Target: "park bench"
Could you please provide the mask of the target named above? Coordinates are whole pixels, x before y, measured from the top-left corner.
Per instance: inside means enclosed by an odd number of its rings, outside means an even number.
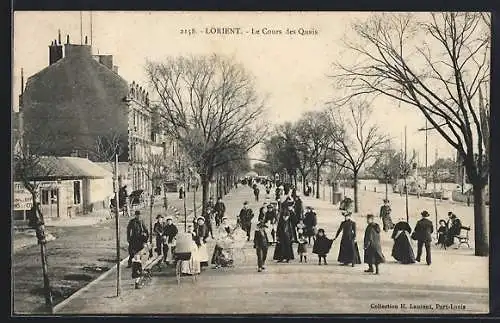
[[[469,239],[469,233],[471,229],[472,228],[468,227],[463,226],[462,225],[460,234],[454,238],[458,239],[458,243],[457,250],[463,244],[467,245],[468,248],[470,248]]]

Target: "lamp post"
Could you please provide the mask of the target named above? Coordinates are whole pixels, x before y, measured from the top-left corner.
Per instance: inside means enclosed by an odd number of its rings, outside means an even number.
[[[120,254],[120,232],[119,228],[120,228],[119,220],[120,216],[119,215],[120,205],[119,191],[121,187],[118,172],[118,154],[115,154],[115,159],[113,177],[115,201],[115,222],[116,244],[116,264],[117,268],[116,285],[116,296],[119,297],[121,292],[120,283],[120,261],[121,263]]]
[[[150,228],[149,233],[150,231],[149,238],[149,258],[152,258],[153,256],[153,246],[152,242],[153,224],[153,215],[154,197],[154,193],[153,195],[151,191],[150,200]]]

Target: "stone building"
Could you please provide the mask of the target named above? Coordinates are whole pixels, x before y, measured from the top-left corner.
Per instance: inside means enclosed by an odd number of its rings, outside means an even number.
[[[151,105],[148,93],[135,82],[128,82],[118,74],[118,67],[114,64],[112,55],[93,55],[91,46],[86,44],[72,44],[68,34],[65,44],[61,43],[60,33],[58,39],[51,42],[49,49],[49,65],[28,79],[24,88],[17,118],[26,145],[35,154],[49,156],[66,156],[85,157],[95,162],[112,162],[116,151],[118,151],[120,163],[129,163],[128,172],[124,180],[130,190],[142,189],[148,193],[152,188],[148,179],[149,159],[150,154],[162,154],[167,156],[171,145],[161,133],[160,129],[153,129],[152,123],[154,110]]]

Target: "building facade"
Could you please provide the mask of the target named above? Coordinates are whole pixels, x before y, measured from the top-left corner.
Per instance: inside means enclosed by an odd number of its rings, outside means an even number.
[[[128,171],[125,180],[130,191],[141,189],[148,193],[154,191],[151,176],[151,160],[153,155],[163,155],[166,162],[173,143],[166,138],[159,127],[153,127],[155,110],[152,106],[147,91],[134,82],[130,83],[118,74],[118,67],[113,65],[113,55],[93,55],[91,46],[86,44],[71,44],[68,35],[63,46],[60,36],[49,45],[49,65],[28,79],[22,93],[19,110],[19,132],[23,134],[23,141],[32,152],[38,155],[86,157],[95,162],[113,163],[116,151],[120,163],[128,163]]]

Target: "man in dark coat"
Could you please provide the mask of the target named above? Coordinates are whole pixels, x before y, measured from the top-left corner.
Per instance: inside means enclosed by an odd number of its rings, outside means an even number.
[[[258,266],[258,273],[265,269],[265,263],[267,256],[269,242],[266,231],[267,225],[261,220],[257,225],[257,229],[254,235],[254,248],[256,249]]]
[[[459,236],[461,232],[462,226],[460,219],[458,219],[456,215],[451,212],[448,212],[447,230],[446,237],[446,247],[448,247],[454,244],[454,237]]]
[[[156,251],[158,256],[162,255],[163,238],[163,234],[165,226],[163,215],[159,214],[156,216],[157,221],[154,225],[153,230],[155,236],[156,244]]]
[[[215,205],[212,195],[207,202],[206,207],[206,208],[210,208],[213,209]]]
[[[367,226],[365,231],[364,240],[364,262],[368,264],[368,268],[365,272],[373,273],[374,271],[373,265],[375,267],[375,274],[379,274],[379,264],[384,262],[385,258],[382,252],[380,240],[380,226],[374,222],[374,214],[367,214]]]
[[[264,219],[264,223],[269,226],[271,227],[270,232],[272,239],[272,243],[273,245],[276,241],[276,231],[278,219],[278,214],[272,204],[268,204]]]
[[[394,225],[391,218],[391,209],[388,198],[383,200],[384,204],[381,206],[380,211],[380,217],[382,220],[383,225],[383,229],[386,233],[389,230],[393,229]]]
[[[342,231],[342,235],[339,252],[338,259],[339,262],[345,265],[351,264],[353,268],[357,264],[361,264],[361,261],[357,244],[356,239],[356,223],[351,220],[351,212],[347,211],[342,213],[345,219],[341,224],[334,238],[335,241]]]
[[[214,207],[214,209],[217,213],[215,218],[217,228],[221,223],[223,217],[224,217],[226,209],[226,207],[223,201],[222,202],[222,197],[219,197]]]
[[[256,184],[253,189],[253,192],[255,197],[255,201],[257,202],[259,201],[259,197],[260,191],[258,187],[257,186]]]
[[[433,233],[433,223],[427,218],[430,216],[428,212],[424,210],[421,214],[422,218],[417,222],[413,233],[412,238],[417,241],[417,252],[416,261],[420,262],[421,257],[422,253],[422,247],[425,246],[426,254],[426,261],[427,265],[431,265],[431,249],[430,245],[431,245],[432,238],[431,234]]]
[[[134,255],[142,249],[145,242],[147,242],[149,238],[149,233],[147,228],[140,215],[140,211],[136,210],[135,213],[135,217],[129,221],[127,228],[127,236],[129,256],[128,263],[128,268],[132,267],[132,262]]]
[[[243,206],[238,217],[238,222],[243,230],[246,232],[247,237],[247,241],[249,241],[250,240],[251,222],[254,216],[253,211],[249,208],[248,207],[248,203],[249,202],[245,201]]]
[[[212,211],[213,213],[213,208],[207,207],[203,216],[205,221],[205,225],[208,231],[209,236],[213,239],[214,239],[213,234],[212,218],[213,216]]]

